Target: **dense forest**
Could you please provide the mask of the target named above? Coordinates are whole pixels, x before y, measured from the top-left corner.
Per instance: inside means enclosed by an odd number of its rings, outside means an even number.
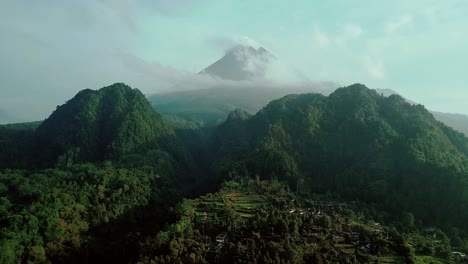
[[[97,90],[84,90],[56,110],[43,122],[0,126],[0,263],[325,263],[445,263],[466,261],[464,253],[468,251],[468,138],[439,122],[422,105],[411,105],[397,95],[385,97],[359,84],[341,88],[328,96],[316,94],[289,95],[271,102],[254,115],[237,108],[218,126],[208,128],[198,121],[177,114],[161,116],[138,90],[121,83]]]
[[[356,85],[339,89],[328,97],[315,94],[291,95],[272,102],[254,116],[249,118],[239,110],[235,112],[219,127],[214,136],[214,169],[221,175],[228,173],[258,175],[263,179],[273,179],[286,181],[293,187],[299,181],[311,192],[332,192],[346,199],[357,199],[373,204],[397,219],[402,213],[412,213],[422,224],[461,228],[466,231],[468,200],[468,140],[463,134],[456,132],[439,122],[421,105],[412,106],[398,96],[383,97],[362,85]]]

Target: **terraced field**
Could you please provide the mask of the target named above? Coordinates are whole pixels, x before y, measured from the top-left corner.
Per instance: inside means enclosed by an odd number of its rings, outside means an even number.
[[[211,214],[221,215],[223,211],[227,208],[232,208],[235,212],[239,213],[242,217],[247,218],[253,216],[255,212],[261,205],[267,203],[262,196],[255,193],[233,192],[225,194],[220,194],[209,196],[204,197],[198,200],[196,204],[196,211],[197,215],[202,215],[206,212],[207,214]]]
[[[223,197],[224,201],[228,206],[232,206],[236,212],[240,213],[241,217],[250,217],[254,215],[255,210],[259,208],[265,202],[264,198],[260,195],[256,194],[248,194],[240,192],[233,192],[228,194]]]

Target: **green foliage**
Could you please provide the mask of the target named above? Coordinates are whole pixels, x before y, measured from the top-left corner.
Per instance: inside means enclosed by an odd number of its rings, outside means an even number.
[[[34,121],[32,122],[14,123],[10,124],[0,125],[0,129],[19,130],[34,130],[43,122],[41,121]]]
[[[30,167],[30,163],[32,159],[31,155],[34,136],[34,129],[18,129],[7,126],[0,126],[0,168],[25,168]]]
[[[116,160],[125,155],[136,153],[143,153],[151,149],[161,148],[167,151],[173,151],[178,155],[182,156],[179,144],[172,129],[164,122],[159,114],[154,111],[142,93],[123,84],[118,83],[96,91],[90,90],[84,90],[80,92],[72,99],[60,107],[36,129],[36,143],[39,150],[39,161],[45,165],[49,165],[55,162],[57,158],[66,159],[71,159],[75,162],[89,161]]]
[[[89,232],[91,228],[118,218],[133,208],[147,205],[152,192],[155,192],[154,185],[157,179],[155,175],[136,170],[118,169],[108,166],[98,168],[91,164],[71,166],[68,170],[50,169],[34,173],[23,171],[6,170],[0,173],[1,195],[8,197],[2,199],[2,207],[11,208],[0,215],[1,228],[0,233],[1,263],[7,263],[24,262],[28,261],[37,262],[44,262],[52,260],[58,260],[71,255],[85,245],[92,236]]]
[[[404,212],[411,212],[416,219],[427,225],[437,225],[447,228],[454,226],[466,228],[468,201],[468,139],[439,122],[422,106],[409,104],[399,96],[384,97],[360,84],[339,89],[328,97],[313,94],[291,95],[272,102],[254,116],[235,121],[229,120],[219,126],[213,137],[214,159],[212,167],[220,177],[238,173],[257,175],[261,178],[287,181],[294,189],[299,178],[304,180],[303,191],[323,192],[331,191],[347,199],[358,199],[384,209],[396,218]],[[410,228],[415,225],[408,222]]]
[[[315,94],[291,95],[272,102],[254,116],[240,109],[234,110],[214,132],[190,107],[179,110],[194,118],[182,120],[179,115],[166,116],[167,122],[155,111],[140,92],[123,84],[115,84],[96,91],[84,89],[42,123],[0,126],[0,168],[8,168],[0,172],[0,263],[101,262],[136,262],[139,255],[142,263],[313,263],[373,263],[390,259],[399,262],[452,260],[452,250],[465,252],[468,248],[466,223],[468,219],[468,139],[437,121],[423,107],[408,104],[399,96],[383,97],[359,84],[340,89],[328,97]],[[220,192],[200,197],[195,200],[184,200],[178,206],[179,193],[197,195],[214,189],[222,184]],[[221,116],[234,109],[227,107],[214,112],[208,123],[216,124]],[[332,205],[308,198],[353,200],[352,205],[333,202]],[[221,245],[209,242],[220,233],[228,233],[228,239]],[[369,219],[392,224],[399,229],[380,227]],[[199,167],[210,167],[217,175],[207,172],[202,178]],[[358,242],[352,233],[340,234],[348,228],[359,231]],[[424,231],[427,226],[438,226],[433,235]],[[177,104],[156,107],[177,107]]]
[[[304,263],[413,263],[422,259],[450,258],[450,254],[442,257],[443,252],[447,253],[448,248],[441,232],[441,239],[434,241],[430,238],[414,233],[403,236],[395,229],[380,225],[376,228],[375,222],[356,217],[344,221],[344,215],[359,215],[360,206],[345,209],[338,207],[339,203],[329,201],[323,203],[298,196],[288,190],[287,186],[276,181],[261,181],[237,176],[233,181],[225,182],[220,192],[203,196],[193,200],[185,200],[176,208],[177,220],[144,244],[139,263]],[[235,217],[237,212],[229,207],[219,206],[224,201],[252,192],[263,197],[264,201],[263,205],[255,210],[251,217]],[[446,250],[423,253],[424,245],[430,243]],[[320,212],[311,208],[305,208],[306,204],[315,207],[326,204],[332,204],[334,208],[326,207]],[[227,234],[224,242],[215,241],[216,236],[223,233]],[[358,238],[351,238],[347,232],[351,229],[359,234]],[[280,200],[291,201],[285,204],[278,202]],[[205,218],[203,212],[208,212],[208,218]],[[339,227],[346,229],[343,233]]]

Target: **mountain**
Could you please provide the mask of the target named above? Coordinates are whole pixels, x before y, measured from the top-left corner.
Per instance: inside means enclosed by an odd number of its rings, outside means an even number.
[[[417,103],[409,99],[402,96],[395,91],[390,89],[374,89],[377,93],[386,97],[388,97],[392,95],[396,95],[400,96],[405,99],[408,103],[415,105],[417,104]]]
[[[0,124],[0,129],[4,129],[19,130],[34,130],[43,122],[41,121],[34,121],[32,122],[13,123],[12,123],[1,125]]]
[[[253,114],[258,111],[269,102],[291,93],[296,93],[319,92],[328,95],[335,85],[324,83],[322,84],[315,84],[293,87],[284,87],[270,86],[266,84],[247,84],[240,86],[230,85],[226,84],[204,89],[175,92],[150,96],[148,99],[157,111],[171,119],[174,116],[187,120],[210,126],[218,124],[225,120],[229,113],[237,108],[241,108]]]
[[[216,79],[220,79],[236,81],[252,80],[254,79],[265,78],[269,67],[276,62],[276,58],[263,47],[256,49],[250,46],[237,45],[229,50],[224,56],[200,72],[199,74],[207,74]]]
[[[181,156],[180,146],[174,132],[154,110],[141,92],[121,83],[117,83],[110,86],[97,90],[86,89],[81,91],[65,104],[58,107],[36,130],[35,137],[36,147],[39,152],[38,157],[40,161],[50,165],[58,160],[89,161],[118,160],[131,154],[144,153],[153,149],[161,149]]]
[[[431,111],[431,112],[437,120],[464,134],[468,137],[468,116],[462,114],[446,113],[434,111]],[[389,96],[393,95],[398,93],[390,89],[375,89],[378,93],[388,97]],[[405,98],[409,103],[414,104],[418,104],[415,102]]]
[[[14,119],[9,113],[4,110],[0,108],[0,124],[5,124],[10,123],[14,121]]]
[[[331,93],[337,86],[333,83],[313,83],[303,79],[301,75],[283,63],[263,47],[256,48],[249,46],[238,45],[226,52],[224,56],[203,70],[198,74],[215,79],[199,89],[184,90],[184,83],[175,85],[179,91],[149,95],[148,99],[157,111],[168,117],[168,121],[179,123],[180,119],[204,126],[211,126],[222,123],[231,111],[240,108],[252,113],[256,112],[270,101],[291,93],[319,92],[325,94]]]
[[[466,115],[461,114],[445,113],[433,111],[431,113],[433,114],[436,119],[440,121],[458,131],[464,133],[468,138],[468,116]]]
[[[359,83],[351,86],[339,89],[327,97],[317,94],[289,95],[270,103],[255,115],[247,119],[232,118],[220,125],[213,135],[212,143],[215,159],[212,166],[221,178],[239,175],[257,175],[262,179],[275,179],[287,181],[293,189],[300,181],[310,191],[322,193],[332,192],[348,200],[357,199],[376,206],[395,217],[409,211],[424,224],[463,228],[468,218],[467,208],[468,204],[468,138],[439,122],[422,105],[411,105],[398,95],[383,96]]]

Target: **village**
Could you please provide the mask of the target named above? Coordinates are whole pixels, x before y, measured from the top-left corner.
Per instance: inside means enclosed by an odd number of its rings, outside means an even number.
[[[330,201],[324,202],[318,202],[312,207],[298,207],[302,203],[289,197],[275,198],[274,203],[274,208],[287,217],[300,219],[301,225],[298,231],[300,237],[306,245],[313,247],[320,243],[324,242],[340,251],[350,254],[360,254],[364,255],[380,253],[386,246],[389,242],[390,237],[387,231],[382,227],[380,223],[373,221],[369,221],[365,225],[353,222],[345,216],[346,212],[349,208],[354,206],[353,203],[337,202]],[[238,211],[242,219],[247,220],[255,214],[255,210],[259,210],[263,206],[269,204],[266,199],[254,193],[233,192],[213,200],[213,205],[219,209],[223,208],[222,203],[229,210]],[[210,236],[206,238],[210,243],[209,250],[213,253],[222,249],[231,239],[232,228],[228,226],[219,232],[214,236]],[[276,233],[272,230],[263,234],[262,239],[275,241],[285,234]],[[224,215],[219,211],[214,210],[208,214],[203,211],[203,221],[207,222],[210,214],[212,218],[219,219],[219,215]],[[207,209],[206,206],[201,205],[200,208]]]
[[[326,243],[337,251],[346,254],[364,257],[369,256],[377,256],[382,263],[397,263],[403,260],[398,256],[402,247],[395,246],[398,239],[389,228],[376,221],[350,217],[349,212],[355,210],[357,206],[356,202],[315,201],[313,205],[305,204],[293,197],[274,198],[251,192],[234,191],[212,196],[205,200],[201,199],[197,206],[197,214],[202,224],[206,225],[217,223],[218,227],[205,230],[205,240],[209,245],[206,254],[218,254],[230,242],[236,242],[248,248],[251,243],[247,238],[240,236],[238,229],[248,228],[246,222],[255,218],[255,214],[270,207],[268,210],[277,210],[278,214],[290,219],[300,219],[300,225],[298,229],[298,236],[307,247],[314,248]],[[272,227],[261,227],[265,230],[251,230],[253,232],[261,234],[262,239],[266,241],[280,241],[286,234],[279,232]],[[426,238],[438,244],[437,228],[428,228],[423,232]],[[466,254],[459,252],[452,252],[453,257],[462,260],[467,260]]]

